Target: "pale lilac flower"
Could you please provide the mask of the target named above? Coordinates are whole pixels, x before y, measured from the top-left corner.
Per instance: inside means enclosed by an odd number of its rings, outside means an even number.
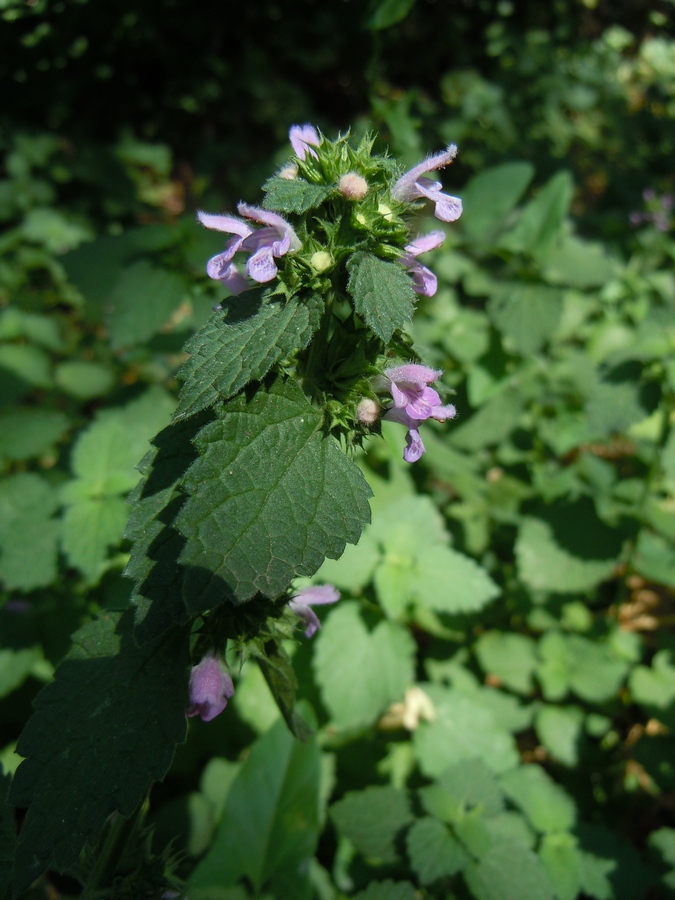
[[[458,219],[462,212],[462,203],[459,198],[441,193],[441,182],[434,179],[425,177],[425,173],[438,170],[451,163],[457,153],[457,147],[453,144],[444,151],[428,158],[410,170],[397,180],[392,189],[392,196],[398,201],[409,202],[423,197],[431,200],[434,204],[434,215],[441,220],[447,222],[452,222]]]
[[[321,626],[319,619],[311,607],[315,605],[331,604],[337,602],[340,598],[340,593],[333,585],[327,584],[325,585],[311,585],[297,591],[289,602],[289,608],[305,622],[306,628],[304,633],[306,637],[311,638]]]
[[[406,448],[403,454],[404,460],[410,463],[417,461],[426,451],[419,433],[418,423],[432,417],[441,422],[455,417],[456,410],[453,404],[443,405],[440,396],[429,384],[439,378],[443,372],[418,364],[407,364],[385,370],[384,377],[395,404],[385,413],[384,418],[402,424],[408,429],[406,437]]]
[[[441,246],[445,239],[445,234],[440,231],[434,231],[426,235],[421,235],[405,247],[405,254],[400,260],[412,276],[413,288],[416,293],[429,297],[434,296],[437,289],[437,279],[433,272],[417,260],[418,256]]]
[[[318,159],[318,154],[311,148],[320,146],[321,139],[316,129],[310,123],[302,125],[292,125],[289,132],[289,139],[294,152],[301,160],[305,160],[307,153]]]
[[[248,284],[233,262],[236,253],[241,252],[249,254],[246,264],[246,274],[258,283],[265,283],[274,279],[279,272],[274,260],[298,249],[302,245],[292,227],[279,214],[240,202],[237,207],[240,215],[257,223],[263,227],[255,229],[243,219],[226,215],[214,215],[199,211],[198,218],[205,227],[235,235],[227,241],[224,252],[213,257],[207,264],[207,273],[212,279],[224,282],[230,292],[236,295],[246,291]]]
[[[225,669],[221,660],[212,654],[207,654],[192,670],[189,683],[190,708],[185,712],[188,717],[201,716],[202,720],[206,722],[210,721],[226,709],[227,702],[234,694],[234,686],[231,678]]]

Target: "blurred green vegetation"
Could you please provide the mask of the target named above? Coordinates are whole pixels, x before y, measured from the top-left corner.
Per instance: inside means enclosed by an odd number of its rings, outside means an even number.
[[[231,209],[239,199],[258,203],[260,183],[286,158],[288,125],[309,120],[330,134],[375,126],[394,154],[410,164],[453,140],[461,153],[443,183],[463,198],[465,213],[429,264],[440,278],[437,296],[422,301],[411,333],[425,361],[442,369],[460,417],[427,437],[428,455],[411,470],[398,460],[399,448],[374,439],[360,462],[375,490],[373,522],[359,545],[319,572],[345,595],[313,643],[298,646],[294,659],[303,697],[314,707],[318,739],[303,749],[289,740],[256,665],[243,668],[232,706],[214,723],[193,725],[165,784],[155,787],[148,816],[156,831],[144,852],[120,854],[113,897],[165,888],[165,867],[190,881],[190,897],[415,897],[621,898],[670,897],[675,893],[674,756],[675,700],[675,231],[672,218],[675,143],[675,12],[672,2],[401,0],[233,4],[146,0],[134,8],[76,0],[0,0],[0,222],[0,713],[3,769],[16,769],[15,744],[39,687],[49,681],[76,628],[101,609],[125,607],[131,584],[120,575],[128,557],[125,497],[139,478],[135,466],[173,411],[183,344],[223,295],[203,270],[222,239],[196,226],[195,208]],[[248,798],[253,822],[268,822],[280,853],[256,844],[236,867],[218,862],[241,848]],[[77,896],[90,857],[71,876],[48,874],[29,896]],[[10,861],[14,826],[5,816],[0,861]],[[270,796],[255,796],[255,783],[279,777]],[[306,824],[296,832],[278,825],[282,813]],[[310,868],[297,875],[297,862],[314,853]]]

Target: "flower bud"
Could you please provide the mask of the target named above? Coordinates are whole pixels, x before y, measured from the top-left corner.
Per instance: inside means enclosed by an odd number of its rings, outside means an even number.
[[[350,172],[341,177],[338,185],[340,193],[347,199],[355,201],[362,200],[368,192],[369,188],[366,179],[354,172]]]
[[[333,258],[329,252],[325,251],[316,251],[310,259],[310,263],[313,269],[318,273],[323,273],[332,267],[334,263]]]
[[[381,410],[381,408],[377,401],[368,397],[364,397],[358,404],[356,413],[358,421],[364,424],[372,424],[377,421]]]
[[[278,176],[279,177],[286,180],[295,180],[298,174],[298,169],[297,165],[293,164],[289,164],[283,168],[279,171]]]

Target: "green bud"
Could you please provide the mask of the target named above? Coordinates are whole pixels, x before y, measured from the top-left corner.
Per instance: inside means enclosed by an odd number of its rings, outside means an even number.
[[[318,273],[324,272],[331,268],[334,264],[333,258],[329,252],[325,251],[316,251],[311,258],[310,263],[313,269]]]

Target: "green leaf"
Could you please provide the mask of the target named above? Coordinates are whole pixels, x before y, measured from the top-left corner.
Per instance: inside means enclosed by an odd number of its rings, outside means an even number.
[[[370,634],[362,622],[356,603],[344,602],[331,612],[317,639],[313,662],[317,682],[320,688],[324,704],[331,714],[334,727],[342,729],[356,728],[369,725],[394,701],[402,699],[405,691],[413,681],[415,644],[407,631],[400,626],[388,621],[380,622]]]
[[[562,294],[559,290],[541,285],[514,283],[500,287],[488,304],[488,311],[493,322],[516,352],[525,356],[537,352],[553,335],[559,323],[563,309]]]
[[[371,786],[362,791],[349,793],[330,807],[330,815],[338,830],[352,842],[358,852],[368,859],[382,863],[395,862],[398,858],[398,852],[395,841],[398,835],[413,819],[407,795],[391,786]]]
[[[367,27],[374,31],[385,29],[405,19],[415,3],[415,0],[379,0],[378,5],[366,23]]]
[[[381,882],[372,881],[365,890],[353,895],[353,900],[418,900],[419,894],[413,885],[409,882],[396,882],[389,879]]]
[[[16,409],[0,415],[0,456],[12,460],[25,460],[39,455],[50,449],[54,443],[61,438],[70,425],[68,417],[62,412],[41,409]]]
[[[477,862],[469,864],[463,873],[468,886],[476,900],[554,900],[554,893],[546,872],[537,856],[527,848],[513,843],[497,843]]]
[[[278,360],[306,346],[319,323],[323,304],[319,297],[293,298],[285,302],[266,299],[262,291],[256,290],[240,295],[227,304],[225,313],[217,311],[206,325],[189,340],[184,350],[192,355],[177,375],[184,382],[175,416],[178,419],[230,398],[252,380],[261,380]]]
[[[348,290],[353,297],[355,310],[363,319],[372,332],[387,344],[395,331],[403,327],[411,318],[416,298],[410,278],[400,263],[384,261],[370,253],[360,251],[352,254],[347,265],[349,273]]]
[[[41,388],[48,388],[52,387],[51,364],[49,356],[41,349],[32,345],[5,344],[0,346],[0,370],[5,369],[15,378],[25,382],[27,386]]]
[[[114,349],[142,344],[158,332],[167,322],[188,294],[188,285],[181,276],[155,267],[148,260],[141,260],[124,269],[109,298],[112,311],[108,318],[112,345]]]
[[[544,835],[539,851],[539,855],[545,869],[554,887],[557,900],[577,900],[581,887],[581,859],[577,846],[577,839],[572,835],[565,833],[550,833]]]
[[[419,793],[424,807],[427,812],[445,822],[454,823],[461,819],[468,811],[476,808],[481,815],[493,817],[503,812],[504,806],[503,793],[498,780],[493,773],[481,759],[468,758],[460,762],[453,764],[443,771],[435,784],[420,789]]]
[[[578,765],[580,749],[583,738],[584,713],[580,708],[571,706],[562,707],[546,704],[536,713],[535,728],[539,740],[549,753],[553,759],[571,767]]]
[[[320,756],[315,740],[300,744],[290,734],[281,719],[270,731],[255,743],[229,791],[222,820],[208,853],[195,870],[190,880],[190,888],[231,887],[243,876],[249,879],[257,896],[268,890],[273,897],[305,897],[307,892],[301,888],[304,880],[301,875],[314,851],[319,831]]]
[[[480,636],[475,646],[475,650],[482,668],[487,674],[497,677],[507,688],[525,695],[531,693],[533,686],[532,676],[537,663],[535,643],[531,638],[515,633],[502,633],[498,631],[489,631]]]
[[[293,213],[302,214],[321,205],[331,192],[332,188],[321,185],[311,184],[301,178],[288,179],[277,176],[273,176],[265,182],[262,189],[266,192],[262,207],[282,213]]]
[[[413,591],[415,600],[421,605],[439,612],[456,613],[476,612],[499,595],[500,590],[485,571],[473,559],[452,549],[441,546],[428,546],[417,553],[413,579]]]
[[[136,580],[137,584],[131,602],[137,607],[135,639],[142,642],[158,637],[167,628],[185,621],[188,615],[183,599],[184,570],[178,559],[186,541],[175,528],[175,520],[185,500],[182,484],[185,473],[196,458],[197,452],[193,442],[196,435],[209,418],[209,413],[203,413],[188,420],[170,425],[157,435],[153,442],[153,448],[138,467],[143,477],[129,499],[132,509],[125,537],[134,542],[125,575]]]
[[[508,797],[524,812],[531,824],[537,831],[546,833],[570,830],[575,823],[576,813],[574,802],[550,777],[543,768],[534,764],[520,766],[503,775],[501,779],[502,788]]]
[[[642,529],[639,535],[633,562],[636,571],[645,577],[656,582],[671,587],[675,587],[675,552],[672,543],[646,529]]]
[[[462,191],[463,210],[461,225],[472,240],[486,239],[496,231],[516,205],[533,178],[534,168],[530,162],[508,162],[486,170],[473,177]]]
[[[371,493],[360,471],[341,450],[333,438],[322,435],[322,414],[308,403],[296,383],[278,381],[266,392],[260,389],[249,403],[245,397],[235,398],[218,411],[216,420],[203,428],[195,440],[200,456],[186,474],[185,485],[190,495],[176,522],[188,542],[179,559],[190,568],[185,581],[185,597],[189,608],[198,612],[221,603],[229,597],[235,602],[248,601],[257,591],[276,598],[297,575],[312,575],[327,556],[338,558],[347,542],[355,543],[370,516],[368,500]]]
[[[623,536],[617,529],[612,529],[599,520],[590,501],[583,499],[575,502],[562,502],[541,508],[536,517],[526,517],[519,532],[515,547],[519,578],[529,587],[536,590],[546,590],[558,593],[573,593],[590,590],[610,576],[617,565]]]
[[[6,696],[22,684],[29,676],[37,663],[43,659],[43,653],[39,647],[20,649],[0,648],[0,698]]]
[[[291,733],[300,740],[305,740],[309,738],[312,732],[307,724],[295,709],[296,699],[297,681],[291,660],[283,647],[277,643],[272,642],[272,649],[266,648],[266,656],[258,656],[258,663],[274,699]]]
[[[646,896],[648,889],[655,879],[653,872],[647,869],[639,853],[631,843],[601,826],[582,823],[577,829],[581,862],[581,886],[582,894],[587,894],[599,900],[632,900]]]
[[[48,585],[55,579],[57,571],[57,543],[61,525],[52,518],[58,504],[55,492],[45,480],[36,474],[22,473],[0,482],[0,577],[7,588],[28,591]]]
[[[514,390],[506,389],[493,396],[466,422],[450,430],[448,437],[454,445],[466,450],[483,450],[486,446],[503,442],[517,426],[523,406],[523,398]]]
[[[409,831],[406,838],[407,848],[413,870],[423,885],[428,885],[441,878],[453,875],[462,869],[468,860],[467,854],[443,823],[432,817],[426,817],[416,821]]]
[[[574,187],[572,177],[569,172],[561,171],[554,175],[544,186],[533,200],[525,207],[515,227],[504,235],[498,244],[509,251],[526,253],[537,259],[545,259],[553,248],[561,232],[564,219],[567,214],[572,197]]]
[[[478,758],[493,772],[500,773],[516,765],[519,758],[512,735],[499,725],[490,711],[479,704],[474,696],[466,694],[457,689],[445,689],[434,686],[425,687],[436,707],[436,719],[432,722],[421,722],[413,737],[415,753],[422,771],[430,777],[437,777],[451,764]]]
[[[154,781],[163,778],[170,764],[176,744],[185,738],[189,661],[187,632],[174,630],[164,639],[139,649],[130,636],[134,617],[130,611],[123,614],[106,614],[77,632],[66,660],[57,669],[55,681],[42,690],[35,703],[35,712],[20,737],[16,751],[26,758],[17,771],[10,796],[15,805],[28,808],[17,849],[16,890],[23,891],[48,867],[64,870],[74,862],[88,840],[95,838],[108,816],[116,810],[126,817],[132,814]]]
[[[576,237],[567,235],[558,242],[547,257],[541,274],[549,284],[562,285],[584,289],[603,286],[618,274],[619,268],[617,261],[608,255],[606,247],[600,243],[587,242]]]
[[[652,661],[651,667],[641,666],[636,666],[631,673],[629,684],[634,701],[640,704],[650,716],[654,717],[665,724],[672,730],[675,726],[675,667],[671,662],[671,652],[663,650],[656,653]]]
[[[97,362],[80,361],[76,360],[59,364],[55,370],[55,383],[68,394],[77,398],[85,400],[103,396],[111,390],[115,380],[114,372],[110,367]]]
[[[11,779],[9,775],[4,774],[0,764],[0,898],[4,900],[9,897],[9,890],[13,877],[13,869],[17,837],[14,811],[7,799],[8,792],[11,784]]]
[[[99,576],[109,550],[121,542],[129,514],[129,506],[123,498],[110,496],[86,497],[79,502],[67,508],[63,517],[61,546],[67,557],[70,564],[80,570],[88,580],[93,581]]]
[[[558,632],[550,631],[539,642],[539,651],[542,661],[537,671],[545,697],[550,700],[560,700],[571,690],[584,700],[601,703],[614,697],[623,683],[630,665],[624,660],[618,659],[611,651],[607,644],[591,640],[578,635],[564,635]]]

